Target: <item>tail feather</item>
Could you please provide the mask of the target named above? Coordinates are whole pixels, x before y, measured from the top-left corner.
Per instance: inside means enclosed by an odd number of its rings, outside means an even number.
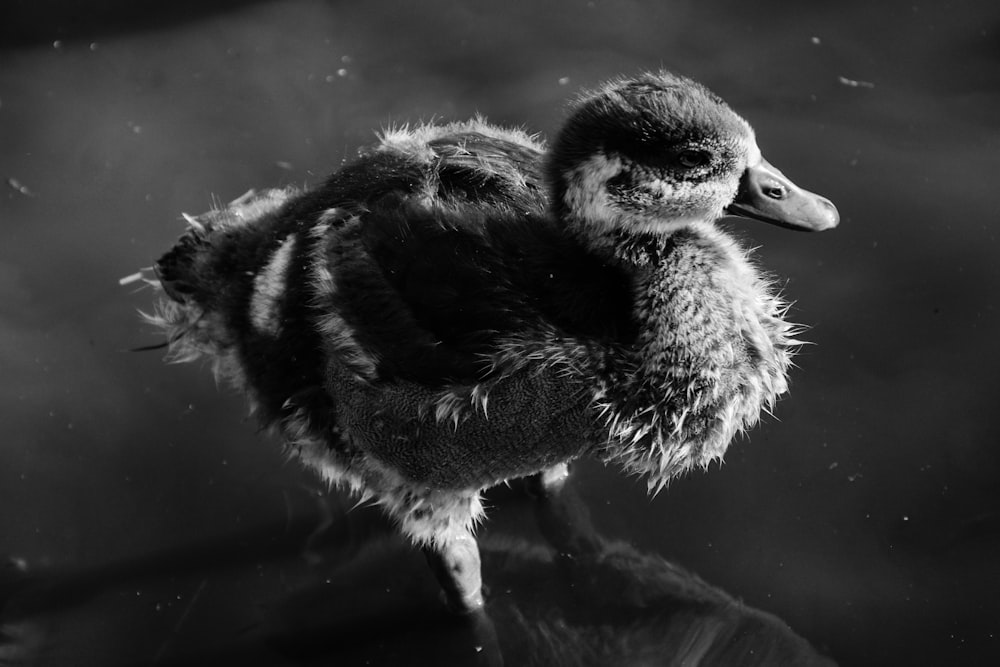
[[[224,287],[225,282],[231,280],[231,276],[219,276],[217,255],[220,251],[219,239],[239,229],[255,223],[264,216],[274,213],[291,197],[298,192],[293,188],[259,191],[251,190],[231,202],[224,208],[217,208],[196,216],[182,214],[189,226],[173,247],[154,264],[154,272],[168,298],[183,305],[197,305],[206,310],[213,309],[213,300]]]
[[[199,256],[211,249],[204,237],[206,228],[191,226],[175,245],[154,264],[153,270],[166,295],[172,300],[183,304],[196,297],[201,280],[198,274]]]

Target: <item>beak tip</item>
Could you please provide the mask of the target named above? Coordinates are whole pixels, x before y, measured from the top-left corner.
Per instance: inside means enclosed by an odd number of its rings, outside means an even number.
[[[815,231],[820,232],[835,228],[840,222],[840,214],[837,209],[830,200],[825,200],[820,205],[820,209],[815,217]]]
[[[835,228],[840,224],[840,216],[838,210],[830,200],[823,198],[819,203],[820,212],[817,216],[817,222],[816,231],[823,231]]]

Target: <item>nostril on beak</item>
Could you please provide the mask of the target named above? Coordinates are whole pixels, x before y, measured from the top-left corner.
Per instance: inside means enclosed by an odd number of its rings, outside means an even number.
[[[780,186],[767,186],[763,188],[763,192],[766,196],[776,200],[781,200],[786,198],[786,191],[784,187]]]

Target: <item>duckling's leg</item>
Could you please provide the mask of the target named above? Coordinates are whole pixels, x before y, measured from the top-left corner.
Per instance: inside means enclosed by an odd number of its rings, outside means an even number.
[[[537,474],[532,480],[531,490],[538,499],[535,508],[539,528],[542,534],[562,558],[597,553],[601,548],[601,539],[592,523],[589,511],[583,501],[568,482],[569,472],[567,463],[561,463]]]
[[[477,491],[413,490],[404,500],[404,505],[396,510],[402,532],[423,548],[428,561],[444,592],[449,609],[466,614],[481,608],[483,603],[479,548],[471,529],[483,511]]]
[[[545,469],[538,473],[533,478],[535,487],[534,492],[541,496],[550,495],[559,491],[566,483],[570,474],[568,462],[562,462]]]
[[[469,613],[481,609],[484,603],[482,592],[481,567],[478,545],[475,538],[470,531],[463,535],[449,536],[444,542],[436,543],[423,549],[429,564],[444,592],[447,605],[451,610],[460,613]]]
[[[451,611],[461,614],[469,624],[478,652],[475,664],[484,667],[503,667],[504,662],[495,626],[484,605],[478,544],[470,530],[465,530],[460,534],[450,535],[444,540],[422,549],[443,590],[447,606]]]

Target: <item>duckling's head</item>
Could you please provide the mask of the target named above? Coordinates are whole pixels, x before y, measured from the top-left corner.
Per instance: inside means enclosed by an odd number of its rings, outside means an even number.
[[[667,235],[692,224],[710,223],[726,214],[743,215],[802,230],[819,230],[833,227],[840,221],[834,205],[824,198],[800,189],[762,158],[752,127],[715,94],[692,80],[663,71],[609,83],[581,98],[554,142],[547,167],[556,214],[587,236],[603,237],[613,233]]]

